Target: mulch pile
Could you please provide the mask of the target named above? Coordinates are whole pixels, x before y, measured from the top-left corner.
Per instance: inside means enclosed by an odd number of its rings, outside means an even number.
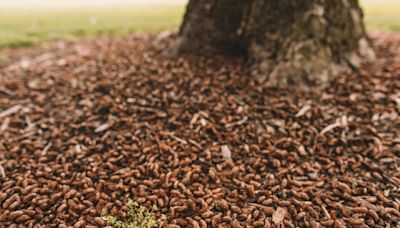
[[[104,210],[121,218],[126,217],[128,197],[147,207],[156,204],[167,217],[168,227],[314,227],[385,227],[399,225],[400,217],[400,35],[374,32],[373,36],[380,58],[373,64],[367,65],[357,73],[343,74],[322,92],[286,91],[263,87],[245,73],[244,62],[239,59],[227,59],[218,55],[173,57],[164,55],[152,36],[136,36],[117,38],[105,38],[68,44],[60,43],[21,52],[21,58],[0,69],[0,227],[103,227],[106,223],[99,217]]]

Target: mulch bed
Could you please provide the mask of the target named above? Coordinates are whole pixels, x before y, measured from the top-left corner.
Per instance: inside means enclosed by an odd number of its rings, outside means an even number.
[[[168,227],[319,227],[386,227],[399,225],[400,217],[400,35],[374,32],[372,36],[379,52],[379,59],[373,64],[364,66],[358,73],[343,74],[322,92],[286,91],[263,87],[245,73],[244,62],[239,59],[227,59],[218,55],[173,57],[164,55],[152,36],[136,36],[117,38],[105,38],[68,44],[56,43],[46,47],[15,51],[21,55],[0,70],[0,227],[103,227],[106,223],[99,217],[103,210],[122,218],[126,217],[128,197],[147,207],[156,204],[167,217]]]

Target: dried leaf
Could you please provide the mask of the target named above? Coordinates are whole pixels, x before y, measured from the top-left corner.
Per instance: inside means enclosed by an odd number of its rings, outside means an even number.
[[[277,225],[281,224],[283,221],[287,212],[288,211],[284,208],[280,207],[279,206],[272,216],[272,221]]]
[[[232,158],[231,151],[227,145],[222,145],[221,148],[222,155],[224,159],[224,160],[228,161],[232,161]]]

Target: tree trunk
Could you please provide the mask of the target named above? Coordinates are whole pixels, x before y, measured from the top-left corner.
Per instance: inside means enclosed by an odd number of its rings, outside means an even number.
[[[181,52],[203,50],[207,47],[216,48],[224,53],[245,55],[251,65],[251,73],[269,86],[282,87],[296,86],[309,88],[325,84],[333,79],[335,75],[344,70],[358,68],[363,59],[368,60],[373,60],[375,55],[366,33],[362,18],[363,14],[357,0],[276,0],[190,0],[177,40],[174,46],[176,51]]]

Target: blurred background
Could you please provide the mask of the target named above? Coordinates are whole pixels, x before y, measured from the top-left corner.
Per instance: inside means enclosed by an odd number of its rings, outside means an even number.
[[[138,32],[148,32],[153,33],[168,29],[177,29],[181,21],[187,0],[0,0],[0,50],[6,48],[29,46],[58,39],[71,40],[102,35],[123,35]],[[365,21],[369,29],[400,31],[400,0],[360,0],[365,11]]]

